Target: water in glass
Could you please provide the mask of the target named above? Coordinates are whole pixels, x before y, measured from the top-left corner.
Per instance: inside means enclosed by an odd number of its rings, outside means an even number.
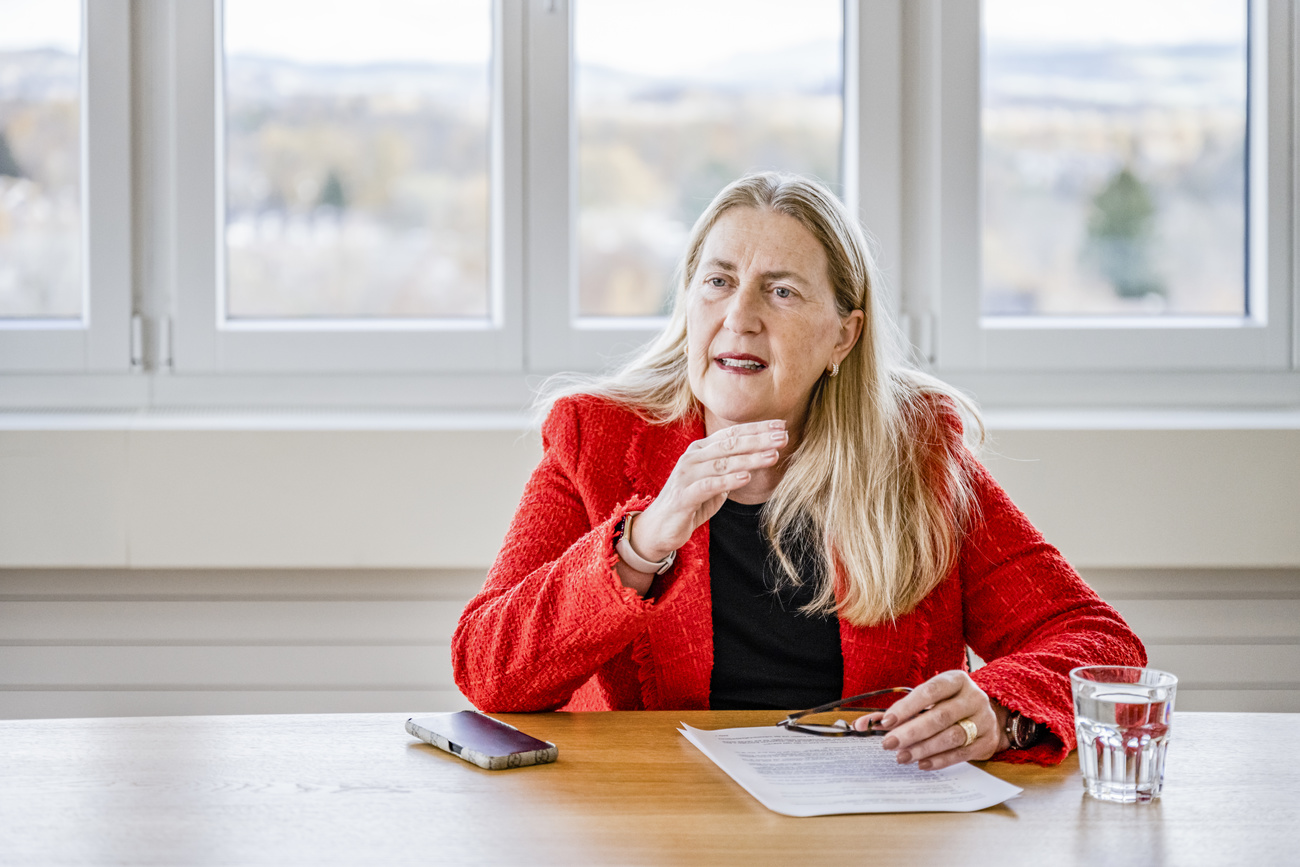
[[[1159,797],[1162,791],[1176,680],[1169,674],[1138,669],[1119,670],[1140,673],[1134,676],[1139,682],[1104,683],[1073,677],[1078,754],[1085,790],[1099,800],[1126,802],[1147,802]]]

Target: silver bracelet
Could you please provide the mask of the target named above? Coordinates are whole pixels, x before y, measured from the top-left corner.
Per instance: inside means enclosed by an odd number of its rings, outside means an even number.
[[[642,513],[638,512],[630,512],[624,516],[615,529],[615,552],[632,568],[643,573],[662,574],[673,566],[677,553],[676,549],[669,553],[662,561],[656,562],[647,560],[636,552],[633,548],[630,540],[633,518]]]

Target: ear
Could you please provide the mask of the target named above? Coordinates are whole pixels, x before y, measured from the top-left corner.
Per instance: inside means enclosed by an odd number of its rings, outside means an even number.
[[[844,359],[859,339],[864,325],[865,313],[861,310],[855,310],[842,319],[840,336],[832,352],[832,361],[837,364]]]

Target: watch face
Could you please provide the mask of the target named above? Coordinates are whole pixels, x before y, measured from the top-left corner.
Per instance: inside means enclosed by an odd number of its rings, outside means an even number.
[[[1013,747],[1020,749],[1033,745],[1037,739],[1038,723],[1016,712],[1012,717],[1008,726],[1008,738]]]

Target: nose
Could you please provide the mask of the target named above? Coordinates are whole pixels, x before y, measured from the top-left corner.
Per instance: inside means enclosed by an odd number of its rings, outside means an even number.
[[[746,284],[742,284],[738,291],[734,293],[728,301],[723,326],[736,334],[753,333],[761,330],[761,320],[759,308],[761,301],[761,288]]]

